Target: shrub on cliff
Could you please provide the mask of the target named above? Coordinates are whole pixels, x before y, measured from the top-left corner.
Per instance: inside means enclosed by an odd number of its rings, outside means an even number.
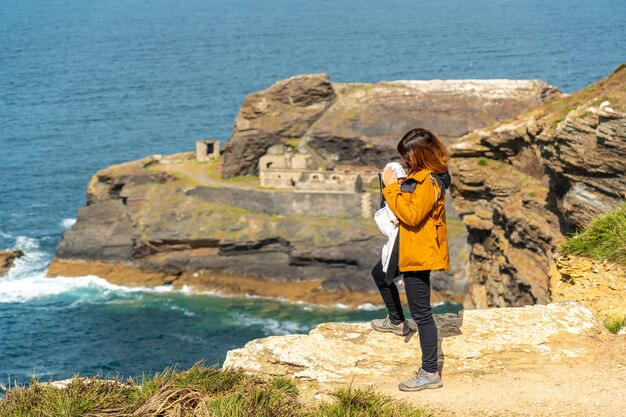
[[[615,209],[605,214],[596,217],[590,225],[564,241],[560,248],[560,252],[565,255],[586,256],[596,260],[602,261],[606,260],[624,265],[626,265],[626,202],[624,202]]]
[[[324,416],[403,417],[418,417],[424,415],[423,411],[368,390],[340,390],[334,395],[336,400],[316,406],[306,405],[298,400],[298,391],[292,380],[285,378],[277,378],[267,381],[244,373],[240,370],[222,370],[198,364],[188,370],[180,372],[173,368],[169,368],[162,372],[135,380],[125,381],[75,377],[62,387],[34,381],[28,386],[2,387],[5,391],[4,398],[0,396],[0,417],[49,417],[56,416],[77,417],[86,416],[109,417],[167,417],[197,416],[202,417],[320,417]]]

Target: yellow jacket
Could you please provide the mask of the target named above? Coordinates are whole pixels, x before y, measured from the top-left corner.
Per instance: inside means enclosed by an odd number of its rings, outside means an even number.
[[[422,170],[411,174],[401,187],[398,183],[389,184],[383,188],[383,195],[389,207],[400,221],[399,240],[399,272],[426,270],[449,270],[449,259],[444,198],[439,198],[442,194],[436,181],[432,181],[429,170]],[[411,189],[414,184],[415,188],[412,192],[403,190]]]

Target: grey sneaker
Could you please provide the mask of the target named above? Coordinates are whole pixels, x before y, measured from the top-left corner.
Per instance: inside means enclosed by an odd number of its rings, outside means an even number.
[[[411,330],[406,320],[402,323],[397,325],[392,323],[389,318],[389,315],[384,319],[376,319],[371,321],[371,327],[375,330],[381,332],[389,332],[394,333],[398,335],[403,336],[407,335]]]
[[[438,371],[434,375],[426,373],[421,367],[417,372],[415,372],[413,377],[406,381],[401,382],[398,387],[402,391],[417,391],[425,389],[433,389],[442,387],[441,378]]]

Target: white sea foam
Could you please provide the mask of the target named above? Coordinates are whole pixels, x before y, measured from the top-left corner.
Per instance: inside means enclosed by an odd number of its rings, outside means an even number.
[[[274,319],[266,318],[254,317],[236,314],[233,318],[235,322],[247,327],[261,327],[267,335],[285,335],[308,332],[311,328],[303,324],[290,321],[279,321]]]
[[[64,229],[68,229],[72,227],[76,222],[76,219],[74,218],[65,218],[60,222],[60,226],[64,228]]]
[[[25,303],[33,300],[80,292],[81,300],[87,302],[105,299],[110,297],[112,293],[120,294],[142,292],[170,292],[172,288],[168,286],[150,287],[135,287],[131,288],[112,284],[102,278],[92,275],[80,277],[61,277],[50,278],[45,275],[51,255],[42,250],[37,239],[25,236],[17,236],[15,246],[24,252],[24,256],[17,259],[7,275],[0,282],[0,303]]]
[[[365,304],[360,304],[357,308],[357,309],[365,311],[374,311],[382,308],[382,306],[378,306],[378,307],[370,303],[363,303]]]
[[[174,311],[178,311],[182,312],[182,314],[188,317],[192,317],[196,315],[195,313],[185,308],[177,306],[172,306],[171,305],[170,310]]]

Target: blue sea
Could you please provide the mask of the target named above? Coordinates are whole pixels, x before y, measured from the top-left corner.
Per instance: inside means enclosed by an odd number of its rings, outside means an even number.
[[[352,310],[289,304],[273,300],[195,295],[163,288],[132,289],[112,285],[98,277],[48,279],[45,272],[63,232],[75,222],[78,208],[85,204],[86,184],[96,171],[110,165],[151,155],[193,150],[195,139],[211,137],[226,141],[245,95],[296,74],[327,72],[335,82],[374,82],[382,80],[495,78],[542,79],[570,93],[606,76],[626,59],[626,3],[622,0],[421,0],[306,1],[302,0],[92,0],[0,0],[0,248],[19,247],[27,254],[0,284],[0,382],[27,381],[31,375],[60,380],[76,373],[135,376],[177,363],[186,368],[202,358],[210,364],[221,364],[227,350],[243,346],[246,341],[263,336],[305,332],[323,321],[366,321],[385,313],[371,308]],[[439,313],[455,306],[438,306]]]

